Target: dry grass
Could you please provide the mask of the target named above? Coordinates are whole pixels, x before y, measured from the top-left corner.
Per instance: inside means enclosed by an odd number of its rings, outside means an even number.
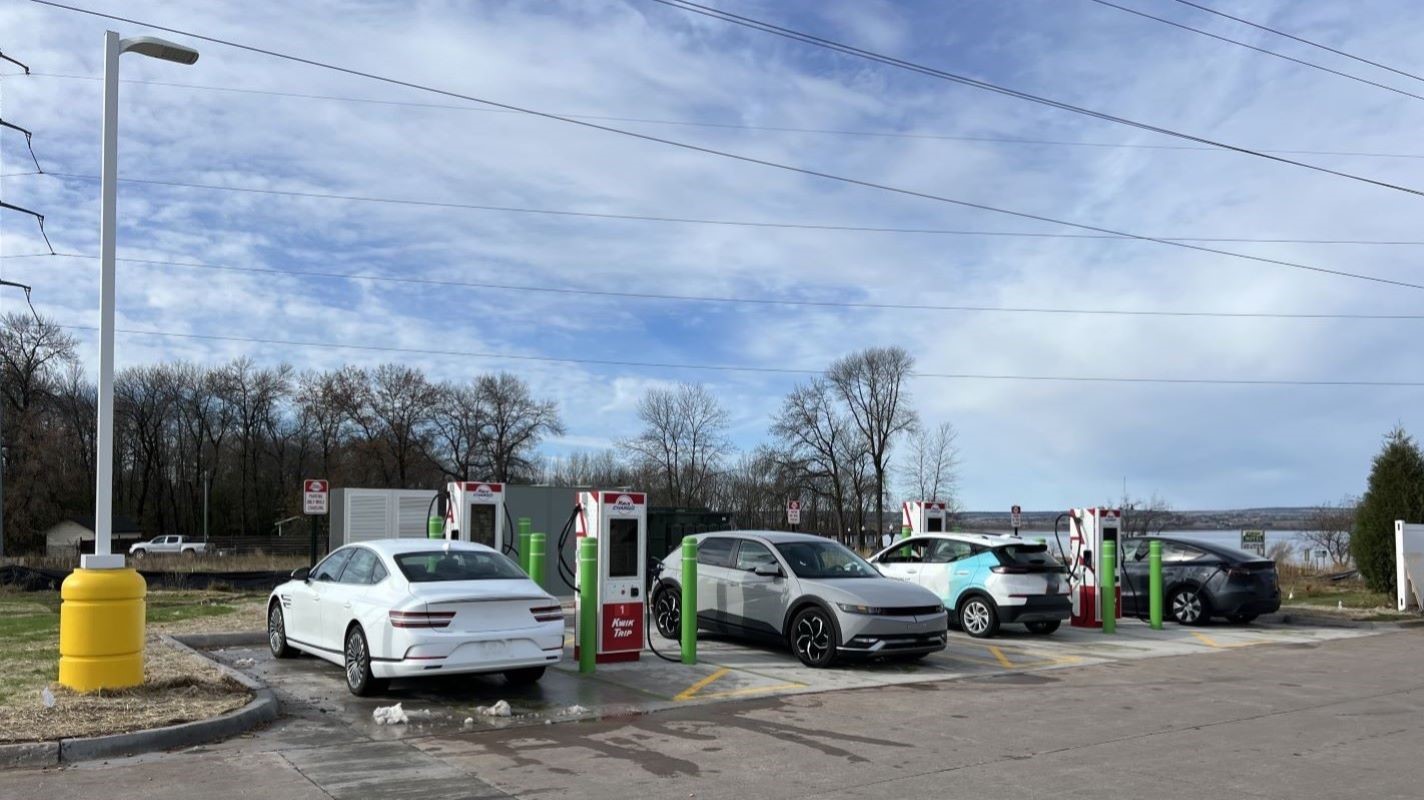
[[[132,731],[212,717],[239,708],[251,699],[250,692],[205,660],[163,644],[160,633],[181,633],[261,630],[263,621],[264,596],[205,592],[150,592],[149,621],[145,655],[145,684],[128,690],[75,693],[54,683],[57,667],[57,596],[53,593],[0,593],[0,614],[7,625],[4,644],[0,647],[0,721],[0,741],[41,740]],[[53,708],[44,708],[41,691],[48,687],[57,701]]]
[[[213,572],[260,571],[288,572],[309,564],[306,552],[299,554],[275,554],[256,552],[221,556],[207,556],[150,555],[140,560],[129,558],[129,566],[144,571],[155,571],[187,574]],[[39,569],[69,570],[78,567],[78,559],[72,556],[60,557],[35,557],[4,558],[0,563],[31,567]]]

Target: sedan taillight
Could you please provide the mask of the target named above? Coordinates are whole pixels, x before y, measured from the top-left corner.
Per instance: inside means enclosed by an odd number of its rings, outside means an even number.
[[[436,629],[448,627],[455,615],[454,611],[421,612],[413,611],[393,611],[389,615],[392,626],[396,628],[413,628]]]
[[[530,609],[536,621],[542,622],[563,621],[563,612],[561,607],[557,605],[550,606],[537,606]]]

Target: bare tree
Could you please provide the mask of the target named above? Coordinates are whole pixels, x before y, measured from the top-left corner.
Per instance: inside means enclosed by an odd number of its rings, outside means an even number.
[[[796,386],[785,399],[781,408],[773,419],[771,433],[783,442],[784,457],[802,473],[806,488],[829,501],[835,517],[834,523],[837,534],[847,533],[848,498],[851,493],[847,466],[848,447],[856,438],[847,414],[838,403],[834,387],[825,379],[815,378],[806,384]]]
[[[564,429],[554,401],[538,401],[533,398],[526,383],[512,374],[506,373],[482,376],[477,382],[478,400],[487,412],[486,450],[493,480],[506,482],[533,470],[533,451],[546,435],[563,435]]]
[[[639,403],[638,416],[644,427],[640,434],[624,443],[654,475],[663,500],[674,505],[691,506],[705,503],[711,481],[723,459],[731,449],[725,434],[729,417],[713,395],[703,385],[682,383],[675,389],[649,389]]]
[[[333,469],[333,457],[338,447],[348,434],[352,423],[349,413],[354,401],[349,395],[353,382],[343,379],[341,372],[307,372],[299,378],[295,397],[297,410],[302,424],[315,440],[319,455],[319,468],[321,476],[333,481],[341,480]]]
[[[950,422],[943,422],[931,430],[916,428],[910,437],[907,461],[902,469],[907,491],[916,499],[946,502],[951,510],[957,510],[958,506],[955,496],[957,481],[958,453],[955,443],[958,434]]]
[[[1350,535],[1354,525],[1358,498],[1347,496],[1337,503],[1325,503],[1308,513],[1305,529],[1301,533],[1302,537],[1315,548],[1327,550],[1333,562],[1338,565],[1350,563]]]
[[[1122,520],[1119,533],[1125,538],[1137,537],[1158,534],[1177,523],[1177,515],[1172,511],[1170,503],[1154,493],[1149,500],[1135,499],[1124,496],[1121,501]]]
[[[485,478],[490,470],[487,454],[486,429],[489,423],[489,412],[483,402],[481,393],[474,384],[456,385],[444,384],[438,387],[438,400],[430,421],[430,436],[427,442],[428,456],[444,475],[455,480],[471,480]]]
[[[884,501],[890,449],[896,437],[916,427],[919,416],[909,405],[904,385],[913,367],[913,358],[901,347],[867,349],[844,357],[833,363],[826,375],[839,393],[864,444],[874,478],[874,530],[877,537],[884,527]]]
[[[386,485],[396,488],[412,488],[413,468],[418,457],[426,452],[427,423],[440,394],[419,369],[395,364],[382,364],[370,373],[368,382],[357,395],[359,412],[357,418],[379,458]]]

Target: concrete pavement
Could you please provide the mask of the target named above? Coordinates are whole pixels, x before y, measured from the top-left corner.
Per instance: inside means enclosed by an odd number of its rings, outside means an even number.
[[[1416,630],[1340,639],[1200,649],[1187,655],[1105,662],[1037,672],[999,672],[947,681],[894,684],[676,708],[647,716],[500,730],[406,730],[401,740],[373,740],[331,712],[313,706],[261,733],[199,750],[42,772],[0,774],[0,798],[191,798],[241,795],[254,798],[445,797],[718,798],[868,797],[1097,798],[1250,798],[1419,797],[1424,771],[1417,754],[1424,739],[1424,674],[1417,669],[1424,633]]]

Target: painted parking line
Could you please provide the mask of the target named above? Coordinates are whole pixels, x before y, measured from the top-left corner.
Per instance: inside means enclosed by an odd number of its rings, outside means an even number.
[[[1257,641],[1236,642],[1225,644],[1220,643],[1205,634],[1192,630],[1191,635],[1204,644],[1215,649],[1229,649],[1247,647],[1264,643]]]
[[[722,667],[694,683],[673,697],[673,701],[682,701],[687,700],[696,695],[704,688],[728,674],[733,670],[727,667]]]
[[[784,683],[762,686],[746,687],[729,690],[705,693],[696,696],[701,699],[720,699],[749,696],[762,693],[784,691],[806,688],[808,684],[796,682],[788,682]]]
[[[1013,668],[1015,665],[1005,654],[1001,648],[997,646],[988,646],[987,648],[992,655],[996,658],[1000,665],[1006,668]]]

